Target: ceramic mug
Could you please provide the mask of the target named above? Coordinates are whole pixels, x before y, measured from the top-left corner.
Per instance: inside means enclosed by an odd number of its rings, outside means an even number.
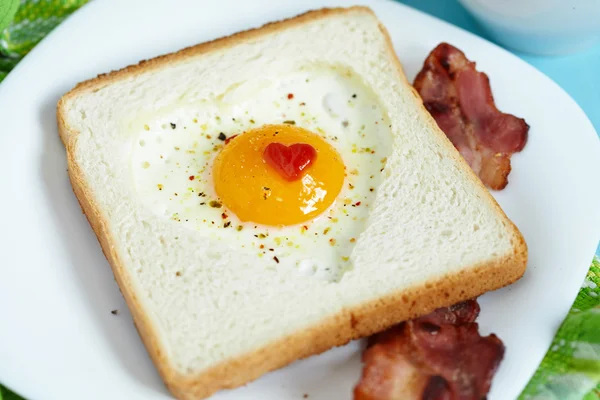
[[[520,51],[543,55],[555,55],[573,53],[587,48],[600,41],[600,0],[458,0],[478,20],[494,39],[505,46]]]

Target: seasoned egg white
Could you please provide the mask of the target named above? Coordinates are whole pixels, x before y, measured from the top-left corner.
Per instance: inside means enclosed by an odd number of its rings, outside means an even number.
[[[339,280],[344,272],[352,268],[351,252],[368,216],[387,156],[391,150],[390,124],[376,97],[351,71],[328,67],[306,69],[277,78],[242,82],[229,88],[227,92],[197,104],[185,105],[150,116],[133,124],[139,127],[132,144],[131,169],[136,191],[141,201],[154,212],[203,235],[229,243],[233,250],[253,253],[271,268],[294,268],[300,273],[331,281]],[[275,227],[240,221],[218,198],[213,187],[212,164],[227,139],[266,124],[293,124],[320,135],[338,151],[345,166],[344,186],[333,205],[311,221],[298,225]]]

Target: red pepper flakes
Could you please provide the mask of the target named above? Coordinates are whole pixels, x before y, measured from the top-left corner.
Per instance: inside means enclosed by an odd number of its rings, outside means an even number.
[[[228,217],[229,216],[225,213],[222,213],[222,219],[227,219]]]
[[[264,249],[265,246],[262,244],[258,247],[261,249]]]
[[[305,102],[302,102],[298,105],[303,106],[307,105],[306,104]]]
[[[224,143],[227,144],[236,137],[239,135],[233,135],[231,136],[226,139],[225,139]]]
[[[194,177],[196,176],[192,175],[190,177],[189,175],[189,180],[192,181],[196,178]]]
[[[291,93],[290,92],[287,96],[288,99],[290,100],[294,98],[294,95]]]
[[[355,206],[360,206],[361,204],[361,202],[359,201],[355,203]]]

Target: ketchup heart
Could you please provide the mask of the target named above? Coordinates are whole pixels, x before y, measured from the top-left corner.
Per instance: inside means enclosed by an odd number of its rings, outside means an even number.
[[[315,161],[317,154],[315,148],[308,144],[304,144],[300,143],[289,146],[279,143],[270,143],[265,149],[263,153],[263,158],[270,167],[274,168],[285,180],[292,181],[302,178],[304,171]]]

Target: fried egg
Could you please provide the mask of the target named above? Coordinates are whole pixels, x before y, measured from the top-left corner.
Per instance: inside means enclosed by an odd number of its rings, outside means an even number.
[[[268,268],[295,268],[299,274],[314,276],[334,283],[352,268],[351,250],[364,228],[391,146],[390,123],[373,92],[350,70],[322,66],[304,69],[276,78],[262,78],[234,85],[225,92],[197,104],[181,106],[138,122],[140,128],[132,144],[131,169],[136,192],[143,203],[155,213],[208,237],[224,241],[237,251],[248,252],[263,260]],[[283,150],[301,144],[314,150],[314,156],[293,180],[285,176],[265,158],[267,146],[278,146]]]

